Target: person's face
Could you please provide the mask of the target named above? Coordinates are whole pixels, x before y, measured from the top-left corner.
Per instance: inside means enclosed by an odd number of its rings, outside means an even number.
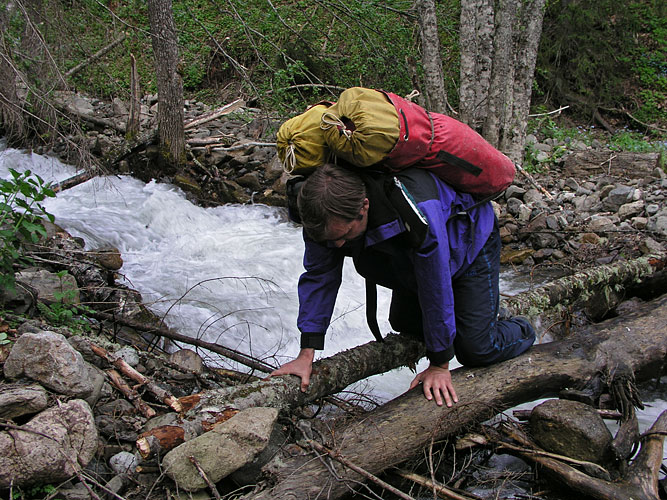
[[[325,239],[336,247],[340,248],[347,242],[358,238],[366,231],[368,222],[368,213],[369,201],[366,197],[358,218],[352,221],[350,221],[337,217],[332,217],[328,222],[325,233]]]

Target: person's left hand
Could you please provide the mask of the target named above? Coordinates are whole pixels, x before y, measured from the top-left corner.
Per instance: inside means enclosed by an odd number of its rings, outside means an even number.
[[[422,383],[424,395],[429,402],[434,398],[437,405],[442,407],[443,399],[447,406],[451,408],[452,402],[457,403],[459,401],[452,383],[451,374],[449,370],[449,362],[442,365],[435,365],[431,364],[427,369],[417,375],[411,383],[409,389],[416,387],[420,383]]]

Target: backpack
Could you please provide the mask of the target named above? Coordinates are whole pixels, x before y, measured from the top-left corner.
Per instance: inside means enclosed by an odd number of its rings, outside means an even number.
[[[289,121],[281,126],[291,129],[291,136],[310,137],[308,144],[314,148],[320,147],[319,159],[334,157],[343,159],[355,166],[396,172],[411,166],[428,169],[458,190],[490,199],[505,190],[514,178],[516,170],[511,160],[495,148],[470,127],[446,115],[429,112],[415,103],[389,92],[359,87],[353,87],[342,92],[337,103],[319,109],[320,131],[314,129],[312,121],[300,119],[309,126],[295,134],[297,123]],[[298,158],[289,165],[282,161],[286,171],[296,173],[306,173],[315,166],[315,161],[302,161]]]

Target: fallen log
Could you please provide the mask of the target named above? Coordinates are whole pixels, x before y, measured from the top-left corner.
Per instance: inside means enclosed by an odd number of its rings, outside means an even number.
[[[375,475],[416,455],[432,442],[481,421],[487,420],[504,409],[554,393],[566,387],[581,385],[601,373],[611,373],[616,365],[622,362],[629,366],[639,381],[659,376],[664,371],[667,358],[667,295],[647,304],[641,311],[600,324],[596,329],[573,336],[569,339],[535,346],[519,357],[493,366],[473,369],[463,367],[452,371],[452,377],[460,401],[451,408],[437,406],[425,400],[419,387],[348,424],[331,429],[326,446],[368,472]],[[325,493],[328,498],[339,498],[364,479],[358,474],[346,468],[338,468],[336,479],[321,462],[307,456],[280,456],[264,468],[274,486],[266,490],[242,497],[247,500],[308,499]]]
[[[565,175],[577,178],[587,178],[591,175],[605,173],[609,175],[613,175],[625,177],[630,173],[634,176],[643,175],[651,175],[659,163],[660,153],[611,152],[603,151],[588,150],[572,153],[565,159],[564,166]]]
[[[171,422],[170,426],[182,427],[178,434],[194,437],[202,433],[207,422],[218,422],[220,414],[230,408],[243,409],[253,406],[275,407],[284,410],[312,402],[340,391],[349,385],[370,376],[404,366],[413,366],[424,354],[423,343],[391,333],[380,343],[373,341],[314,363],[309,392],[301,393],[299,379],[294,376],[282,377],[219,390],[213,390],[190,396],[180,401],[186,412],[180,416],[177,423]],[[567,294],[572,294],[581,299],[585,297],[590,302],[606,300],[610,295],[606,287],[622,290],[639,281],[654,277],[664,266],[664,260],[652,258],[642,258],[612,266],[603,266],[557,280],[534,291],[520,294],[506,302],[512,313],[528,315],[547,325],[550,317],[561,317],[563,308],[577,301]],[[195,338],[189,341],[182,335],[177,340],[202,346]],[[158,330],[151,332],[157,335],[162,334]]]

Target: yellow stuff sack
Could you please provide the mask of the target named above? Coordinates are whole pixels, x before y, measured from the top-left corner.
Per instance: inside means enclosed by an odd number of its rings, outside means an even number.
[[[366,167],[377,163],[386,158],[398,141],[400,129],[398,114],[394,105],[383,92],[372,89],[353,87],[342,92],[337,103],[328,108],[322,115],[322,126],[325,141],[333,154],[359,167]]]
[[[289,173],[306,174],[327,162],[330,156],[330,151],[324,139],[324,131],[320,128],[322,114],[330,107],[331,103],[320,103],[310,107],[303,113],[284,122],[280,127],[277,133],[277,153],[285,171]]]

